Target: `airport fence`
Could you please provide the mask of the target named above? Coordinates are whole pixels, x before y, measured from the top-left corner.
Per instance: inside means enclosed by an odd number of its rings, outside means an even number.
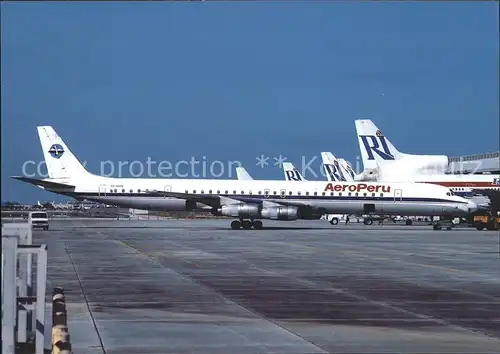
[[[32,244],[32,228],[30,223],[7,223],[2,226],[2,268],[1,289],[2,295],[1,299],[2,313],[2,354],[13,354],[17,352],[33,352],[37,354],[44,354],[45,310],[45,301],[47,270],[47,246],[43,244]],[[36,283],[33,282],[33,258],[36,262]]]

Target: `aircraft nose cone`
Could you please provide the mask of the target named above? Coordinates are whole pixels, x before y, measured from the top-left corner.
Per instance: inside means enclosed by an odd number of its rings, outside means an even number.
[[[478,209],[478,205],[474,202],[475,201],[469,200],[467,205],[468,207],[469,213],[471,213],[477,210]]]

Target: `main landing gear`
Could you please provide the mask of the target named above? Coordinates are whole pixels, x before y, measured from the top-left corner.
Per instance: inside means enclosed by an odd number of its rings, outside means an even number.
[[[255,229],[262,229],[263,225],[261,221],[259,220],[235,220],[231,222],[231,229],[241,229],[239,228],[247,229],[251,229],[252,227]]]

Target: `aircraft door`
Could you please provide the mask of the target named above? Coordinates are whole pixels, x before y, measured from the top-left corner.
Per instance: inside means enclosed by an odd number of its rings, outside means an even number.
[[[101,184],[98,189],[98,196],[106,196],[106,186],[105,184]]]
[[[171,192],[172,190],[172,189],[171,185],[165,185],[164,187],[164,191],[167,192]],[[164,196],[165,199],[167,196]]]
[[[395,189],[394,194],[394,201],[397,202],[401,202],[402,200],[402,190],[400,189]]]
[[[466,183],[465,188],[465,195],[468,197],[472,197],[474,194],[474,184],[468,183]]]

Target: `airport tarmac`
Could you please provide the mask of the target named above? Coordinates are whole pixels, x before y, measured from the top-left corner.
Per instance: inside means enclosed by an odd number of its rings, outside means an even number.
[[[428,226],[382,225],[331,225],[325,221],[264,222],[265,230],[230,230],[228,220],[115,221],[77,220],[51,221],[51,231],[34,231],[34,242],[48,244],[49,260],[47,301],[54,286],[64,286],[68,305],[68,323],[74,353],[215,353],[220,354],[253,353],[500,353],[500,249],[498,233],[471,229],[434,231]]]

